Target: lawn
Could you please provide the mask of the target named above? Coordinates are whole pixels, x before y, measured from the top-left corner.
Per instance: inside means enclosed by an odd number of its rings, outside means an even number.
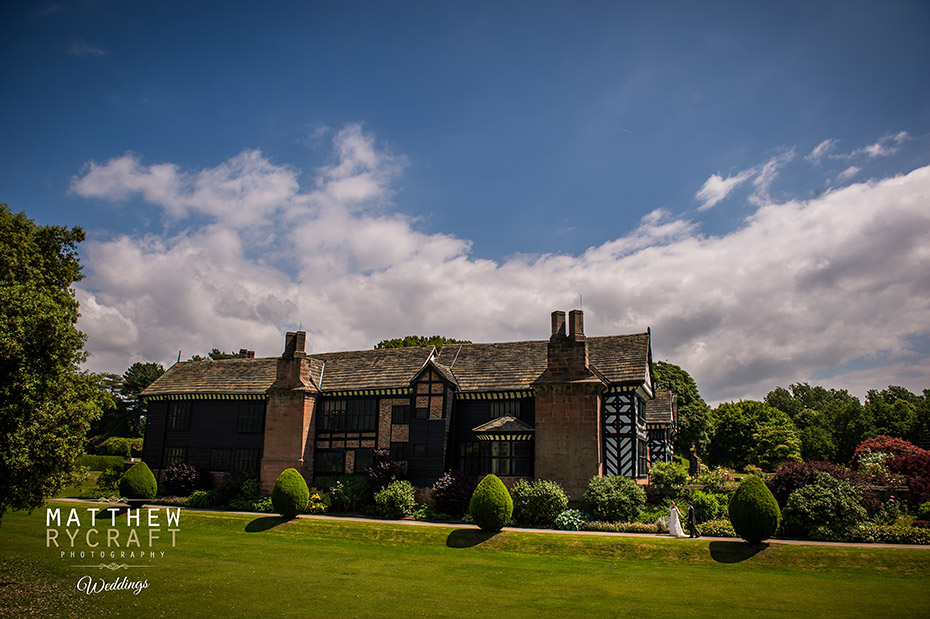
[[[7,512],[0,527],[0,613],[22,616],[28,608],[43,616],[87,616],[95,612],[115,616],[333,617],[338,616],[673,616],[680,617],[724,615],[778,617],[800,614],[821,617],[926,616],[930,603],[930,549],[781,545],[753,549],[740,542],[559,534],[510,531],[491,536],[465,527],[431,527],[385,522],[358,522],[309,518],[285,522],[276,517],[201,511],[182,511],[173,549],[161,513],[160,539],[152,543],[157,558],[133,559],[118,557],[132,528],[143,538],[149,527],[127,527],[123,514],[115,526],[98,521],[97,529],[115,529],[121,543],[114,560],[60,558],[61,549],[46,548],[46,510],[32,513]],[[86,595],[76,590],[77,579],[85,575],[110,581],[124,577],[149,583],[138,595],[126,590]],[[66,521],[70,507],[77,507],[83,521],[74,549],[88,551],[86,504],[50,503],[61,510],[60,542],[67,547]],[[113,571],[80,566],[106,562],[143,566]],[[99,532],[90,541],[106,541],[106,532]]]

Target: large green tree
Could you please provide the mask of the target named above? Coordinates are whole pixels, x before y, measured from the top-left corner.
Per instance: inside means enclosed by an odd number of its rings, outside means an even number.
[[[800,443],[793,423],[787,415],[778,409],[758,401],[747,400],[745,401],[723,403],[712,411],[713,430],[708,455],[709,463],[741,469],[750,463],[757,464],[763,463],[770,464],[782,450],[787,459],[793,458]],[[779,444],[784,444],[787,449],[766,453],[770,448],[777,448]]]
[[[59,491],[73,471],[77,457],[81,454],[90,422],[98,416],[108,397],[101,385],[101,377],[80,371],[79,365],[85,358],[83,347],[85,336],[76,327],[79,306],[70,285],[82,277],[76,246],[85,238],[82,229],[37,225],[23,213],[13,214],[6,205],[0,202],[0,519],[7,509],[33,509],[41,505],[44,498]]]
[[[678,428],[674,445],[676,454],[688,455],[693,444],[699,453],[703,455],[707,448],[710,426],[710,408],[699,393],[697,385],[691,376],[679,366],[667,362],[657,361],[653,365],[654,386],[658,389],[667,389],[676,394],[678,403]]]
[[[780,410],[788,415],[800,432],[802,457],[806,460],[834,460],[840,450],[836,443],[841,441],[845,452],[847,443],[853,447],[858,444],[857,440],[863,428],[862,408],[858,399],[844,390],[830,389],[806,383],[791,384],[788,389],[779,387],[767,394],[763,402]]]
[[[125,437],[142,437],[144,429],[146,408],[138,395],[165,371],[161,364],[136,362],[125,371],[122,376],[107,374],[104,379],[105,388],[111,393],[116,405],[104,411],[101,417],[92,424],[89,435],[101,439],[112,436]]]

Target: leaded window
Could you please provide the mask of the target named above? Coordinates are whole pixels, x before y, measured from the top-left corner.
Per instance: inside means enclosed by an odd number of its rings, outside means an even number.
[[[320,474],[344,474],[345,460],[344,451],[336,451],[316,450],[314,459],[315,473]]]
[[[357,399],[338,399],[324,400],[318,428],[323,431],[336,432],[373,432],[377,430],[377,400],[373,398],[361,398]]]
[[[214,471],[227,471],[232,468],[233,454],[233,449],[213,449],[211,452],[211,462],[210,469]]]
[[[411,408],[409,404],[405,405],[396,405],[392,406],[392,424],[408,424],[410,419],[410,414]]]
[[[241,433],[262,433],[265,413],[265,405],[264,401],[244,401],[239,404],[237,424],[237,431]]]
[[[190,419],[190,415],[192,404],[190,400],[169,400],[167,422],[168,430],[175,431],[185,431],[189,429]]]
[[[490,414],[491,418],[498,418],[508,416],[519,418],[520,411],[519,400],[513,399],[508,400],[494,400],[490,402]]]
[[[186,459],[186,447],[166,447],[164,451],[163,466],[167,467],[172,465],[185,463]]]
[[[261,457],[261,449],[235,449],[233,468],[238,471],[251,472],[257,472],[259,468]]]

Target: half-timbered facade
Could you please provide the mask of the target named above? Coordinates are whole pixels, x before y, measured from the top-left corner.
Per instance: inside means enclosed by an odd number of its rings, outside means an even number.
[[[371,464],[374,448],[388,449],[394,459],[407,462],[408,476],[416,486],[429,486],[447,469],[476,475],[494,473],[503,478],[544,478],[560,482],[569,494],[579,498],[591,477],[602,473],[644,478],[649,466],[647,403],[653,400],[650,333],[589,338],[584,335],[582,312],[571,311],[567,327],[565,312],[553,312],[550,340],[393,349],[307,354],[305,332],[288,333],[281,358],[253,358],[244,350],[239,359],[177,363],[143,392],[149,409],[143,457],[155,471],[180,461],[218,471],[244,470],[258,475],[266,492],[283,469],[294,467],[308,478],[362,472]]]
[[[654,398],[646,402],[646,409],[645,418],[650,462],[671,461],[674,456],[674,441],[677,430],[678,415],[677,410],[677,396],[671,390],[657,389]]]

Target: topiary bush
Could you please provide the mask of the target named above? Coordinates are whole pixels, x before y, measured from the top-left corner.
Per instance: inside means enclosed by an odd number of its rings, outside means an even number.
[[[395,480],[374,495],[374,503],[377,514],[383,517],[396,519],[412,514],[416,506],[415,491],[411,483],[406,480]]]
[[[431,497],[439,511],[457,516],[461,516],[468,511],[470,499],[480,480],[474,476],[447,472],[434,483],[431,489]]]
[[[753,476],[747,476],[738,486],[730,501],[728,509],[729,518],[737,535],[748,542],[754,544],[758,544],[774,535],[778,529],[781,517],[781,513],[777,502],[769,489],[759,477]]]
[[[272,490],[271,500],[274,511],[287,518],[293,518],[305,510],[309,500],[309,489],[303,476],[294,468],[288,468],[280,474]]]
[[[513,511],[513,499],[501,480],[495,475],[489,474],[480,481],[472,495],[469,505],[469,512],[475,523],[483,530],[491,532],[498,532],[510,521]]]
[[[687,469],[673,462],[664,462],[660,461],[653,464],[649,471],[649,483],[655,485],[673,489],[679,488],[687,482],[688,478]]]
[[[840,540],[847,539],[852,529],[866,520],[867,514],[862,505],[862,494],[858,489],[845,481],[836,479],[822,472],[813,483],[798,489],[791,494],[786,502],[782,529],[784,534],[823,540]]]
[[[567,508],[569,499],[560,485],[554,481],[542,480],[529,481],[521,480],[516,483],[511,493],[513,501],[513,517],[517,522],[530,525],[547,525],[552,524],[557,516]]]
[[[140,461],[127,470],[122,476],[119,481],[118,488],[121,496],[128,499],[151,499],[155,497],[157,493],[157,482],[154,475],[148,465]]]
[[[596,476],[591,479],[584,495],[584,499],[589,511],[596,519],[614,522],[622,521],[627,522],[634,521],[646,503],[645,491],[633,479],[621,476]]]

